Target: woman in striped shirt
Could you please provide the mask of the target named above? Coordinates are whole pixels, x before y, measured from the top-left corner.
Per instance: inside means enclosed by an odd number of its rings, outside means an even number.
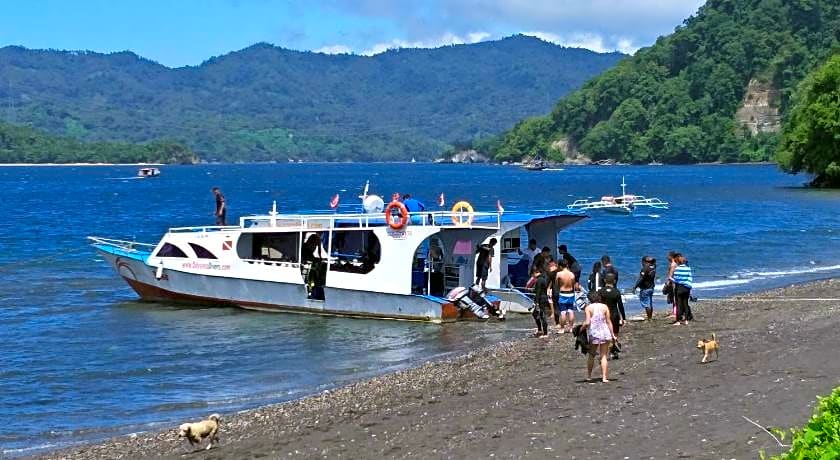
[[[681,254],[674,254],[674,260],[677,265],[673,272],[671,280],[674,282],[674,293],[676,298],[677,310],[674,325],[683,324],[688,324],[688,320],[693,320],[693,316],[689,304],[689,299],[692,287],[692,273],[691,269],[687,264],[686,258]]]

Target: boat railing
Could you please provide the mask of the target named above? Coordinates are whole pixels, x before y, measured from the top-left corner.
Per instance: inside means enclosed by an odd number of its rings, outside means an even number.
[[[88,236],[87,239],[93,243],[91,244],[110,246],[118,248],[128,252],[150,252],[157,246],[154,244],[142,243],[134,241],[122,240],[92,236]]]
[[[386,216],[382,213],[371,214],[365,213],[349,214],[345,213],[339,214],[332,214],[264,215],[244,216],[240,218],[240,226],[234,229],[249,228],[272,227],[303,229],[332,229],[339,228],[343,229],[381,227],[387,224]],[[462,212],[438,211],[424,212],[409,213],[408,226],[426,226],[449,227],[478,228],[493,228],[497,229],[501,227],[501,213],[495,212]],[[197,231],[184,229],[173,229],[179,231]],[[228,226],[220,229],[227,230]]]
[[[212,232],[228,230],[235,230],[241,228],[238,226],[196,226],[194,227],[180,227],[170,228],[168,232],[175,233],[202,232]]]

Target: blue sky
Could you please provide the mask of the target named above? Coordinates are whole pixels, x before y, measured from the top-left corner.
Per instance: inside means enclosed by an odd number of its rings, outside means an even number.
[[[257,42],[266,42],[291,49],[373,54],[395,47],[431,47],[496,39],[518,33],[533,35],[555,43],[604,51],[618,50],[628,52],[652,44],[656,37],[670,32],[704,3],[699,0],[394,0],[330,0],[320,1],[274,0],[111,0],[30,0],[4,2],[0,25],[0,46],[19,45],[27,47],[106,52],[128,50],[171,67],[199,64],[208,58],[241,49]]]

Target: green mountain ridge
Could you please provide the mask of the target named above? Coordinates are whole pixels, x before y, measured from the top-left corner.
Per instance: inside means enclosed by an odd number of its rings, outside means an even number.
[[[636,163],[655,161],[674,163],[751,161],[770,160],[779,143],[778,125],[762,130],[753,120],[736,118],[736,112],[752,100],[747,87],[770,87],[768,104],[784,118],[788,112],[792,94],[806,75],[823,62],[840,46],[840,3],[828,0],[710,0],[668,36],[659,38],[655,44],[638,52],[562,99],[548,116],[527,118],[499,138],[478,144],[479,149],[490,151],[498,161],[539,155],[558,160],[579,155],[595,160],[608,159]]]
[[[263,43],[208,60],[196,67],[169,68],[127,51],[109,54],[47,50],[30,50],[19,47],[0,48],[0,97],[2,120],[30,125],[52,134],[90,141],[150,142],[162,138],[175,139],[190,146],[204,159],[230,161],[284,161],[288,158],[312,160],[397,160],[434,158],[454,144],[497,134],[523,117],[546,112],[556,100],[625,57],[619,53],[598,54],[587,50],[561,47],[530,37],[518,35],[497,41],[429,49],[396,49],[373,56],[333,55],[288,50]]]

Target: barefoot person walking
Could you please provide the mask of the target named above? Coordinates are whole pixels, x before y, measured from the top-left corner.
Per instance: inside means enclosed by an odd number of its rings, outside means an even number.
[[[618,337],[620,329],[625,323],[626,315],[622,297],[620,292],[616,286],[616,277],[614,273],[610,272],[605,275],[604,280],[605,286],[598,291],[602,302],[608,306],[611,322],[611,328],[615,342],[611,348],[612,358],[619,359],[620,345],[618,342]]]
[[[656,273],[656,260],[650,256],[644,256],[641,261],[641,269],[637,280],[632,291],[639,289],[639,300],[646,313],[646,318],[648,321],[652,319],[653,307],[653,297]]]
[[[558,263],[560,270],[556,273],[553,286],[555,291],[554,302],[555,323],[560,331],[560,333],[571,333],[574,326],[575,316],[575,297],[576,279],[574,273],[568,268],[566,259],[560,259]]]
[[[674,325],[679,325],[681,320],[683,324],[688,324],[688,321],[693,320],[693,316],[688,302],[691,293],[693,278],[691,269],[687,264],[686,258],[681,254],[676,254],[673,259],[677,265],[673,272],[672,279],[674,286],[674,292],[677,306],[677,310]]]
[[[602,378],[602,382],[609,382],[608,375],[608,356],[610,345],[615,338],[612,327],[609,308],[605,304],[601,303],[601,296],[598,292],[590,292],[590,303],[585,310],[585,320],[582,327],[586,329],[590,345],[587,364],[587,381],[591,381],[596,352],[599,355]]]
[[[674,291],[674,285],[672,280],[674,271],[678,265],[677,264],[674,259],[677,254],[675,251],[669,251],[667,255],[667,259],[669,263],[667,278],[665,286],[663,289],[663,294],[666,294],[668,304],[672,307],[671,310],[670,316],[676,317],[677,311],[676,299]]]

